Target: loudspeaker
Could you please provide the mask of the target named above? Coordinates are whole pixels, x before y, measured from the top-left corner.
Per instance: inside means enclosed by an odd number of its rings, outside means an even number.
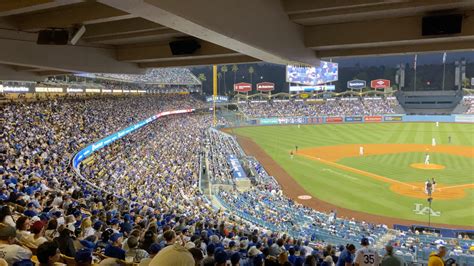
[[[437,35],[454,34],[461,33],[463,16],[459,14],[453,14],[455,15],[450,15],[430,16],[422,18],[422,36]]]
[[[69,37],[69,33],[68,30],[62,29],[46,29],[48,30],[43,30],[39,31],[37,40],[37,44],[44,45],[66,45],[68,42]]]
[[[170,48],[173,55],[183,55],[192,54],[197,50],[201,48],[201,46],[197,40],[191,39],[189,40],[184,40],[174,41],[169,43]]]

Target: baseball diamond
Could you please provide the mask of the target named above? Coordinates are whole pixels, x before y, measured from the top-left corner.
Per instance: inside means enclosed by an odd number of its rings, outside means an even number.
[[[433,192],[432,210],[437,214],[432,216],[431,221],[436,224],[453,227],[473,228],[474,216],[472,209],[474,202],[474,125],[466,124],[443,123],[438,127],[433,123],[386,123],[382,124],[346,124],[324,125],[247,127],[233,129],[245,151],[256,156],[264,166],[282,185],[285,193],[297,201],[313,208],[329,210],[335,208],[343,215],[374,221],[410,224],[427,221],[427,213],[423,212],[428,196],[425,192],[424,186],[427,179],[435,178],[436,186]],[[289,158],[288,153],[296,145],[300,147],[293,160]],[[298,195],[311,195],[312,199],[304,200],[298,199]],[[432,157],[429,165],[423,164],[426,154]],[[440,145],[434,147],[430,144],[434,137]],[[449,135],[453,140],[448,144]],[[359,153],[363,146],[363,156]]]

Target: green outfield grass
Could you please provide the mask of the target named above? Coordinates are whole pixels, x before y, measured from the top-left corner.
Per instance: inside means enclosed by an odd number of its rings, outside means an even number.
[[[269,126],[236,128],[232,132],[253,139],[302,186],[313,196],[340,206],[351,209],[386,216],[427,222],[427,216],[414,212],[415,204],[427,205],[426,200],[408,197],[392,192],[389,188],[389,184],[365,176],[339,169],[317,161],[297,156],[291,161],[288,152],[298,145],[299,149],[346,144],[378,143],[383,144],[431,144],[432,137],[436,138],[437,144],[471,146],[474,154],[474,125],[468,124],[441,123],[439,127],[432,123],[376,123],[370,124],[303,125],[299,128],[295,126]],[[424,182],[427,177],[435,177],[437,182],[448,185],[474,184],[474,159],[455,155],[436,153],[431,155],[431,162],[447,166],[442,170],[420,170],[409,167],[411,163],[423,163],[425,153],[400,153],[344,158],[337,163],[405,182]],[[435,200],[432,205],[433,210],[441,212],[440,216],[433,216],[431,222],[458,225],[474,225],[474,189],[466,189],[466,195],[463,199],[443,200]],[[451,144],[448,144],[448,136],[451,136]]]

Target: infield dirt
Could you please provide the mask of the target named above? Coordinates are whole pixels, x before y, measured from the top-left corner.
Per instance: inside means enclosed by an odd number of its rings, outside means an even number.
[[[424,224],[423,222],[377,215],[353,210],[334,205],[330,203],[314,197],[310,197],[306,200],[299,199],[298,197],[304,195],[311,195],[301,186],[276,162],[258,145],[252,139],[245,137],[237,136],[237,140],[246,153],[256,157],[270,175],[274,176],[281,186],[285,195],[299,203],[317,210],[328,212],[337,208],[338,216],[376,223],[381,223],[391,226],[394,224],[403,224],[407,225],[420,224]],[[451,147],[442,145],[434,147],[428,145],[394,144],[386,144],[382,145],[374,144],[364,144],[364,156],[370,155],[381,154],[405,152],[427,152],[426,148],[431,152],[438,152],[454,154],[469,157],[474,157],[474,153],[472,148],[459,146]],[[339,165],[336,161],[344,157],[359,156],[359,150],[360,144],[353,145],[342,145],[311,148],[298,151],[298,155],[307,156],[311,159],[320,160]],[[393,182],[391,189],[408,196],[416,197],[421,193],[425,199],[426,197],[423,190],[413,191],[413,188],[422,188],[425,184],[413,183],[395,182],[396,180],[376,175],[378,178],[382,178],[386,182]],[[436,186],[441,192],[446,191],[454,198],[459,197],[464,197],[464,189],[469,188],[474,188],[473,184],[445,187],[441,184]],[[430,225],[443,227],[469,229],[474,229],[474,226],[468,226],[440,224],[432,224]],[[393,145],[392,149],[389,153],[386,145]],[[452,193],[457,190],[460,194]],[[415,195],[408,195],[412,192]],[[352,168],[358,171],[362,170]],[[368,173],[372,175],[376,174]]]

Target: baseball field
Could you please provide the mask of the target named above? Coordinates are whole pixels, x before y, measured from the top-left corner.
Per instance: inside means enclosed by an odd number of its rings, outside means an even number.
[[[473,228],[474,222],[474,124],[439,123],[439,127],[434,123],[367,123],[365,124],[341,124],[245,127],[233,129],[245,151],[256,156],[268,172],[279,181],[286,195],[305,205],[318,209],[336,209],[340,216],[353,217],[376,221],[411,224],[426,224],[429,218],[434,225]],[[432,197],[431,209],[427,200],[428,196],[425,191],[425,181],[434,178],[436,182]],[[430,165],[425,165],[425,159],[428,153],[430,157]],[[431,145],[434,137],[436,141],[436,146]],[[360,155],[360,146],[365,151]]]

